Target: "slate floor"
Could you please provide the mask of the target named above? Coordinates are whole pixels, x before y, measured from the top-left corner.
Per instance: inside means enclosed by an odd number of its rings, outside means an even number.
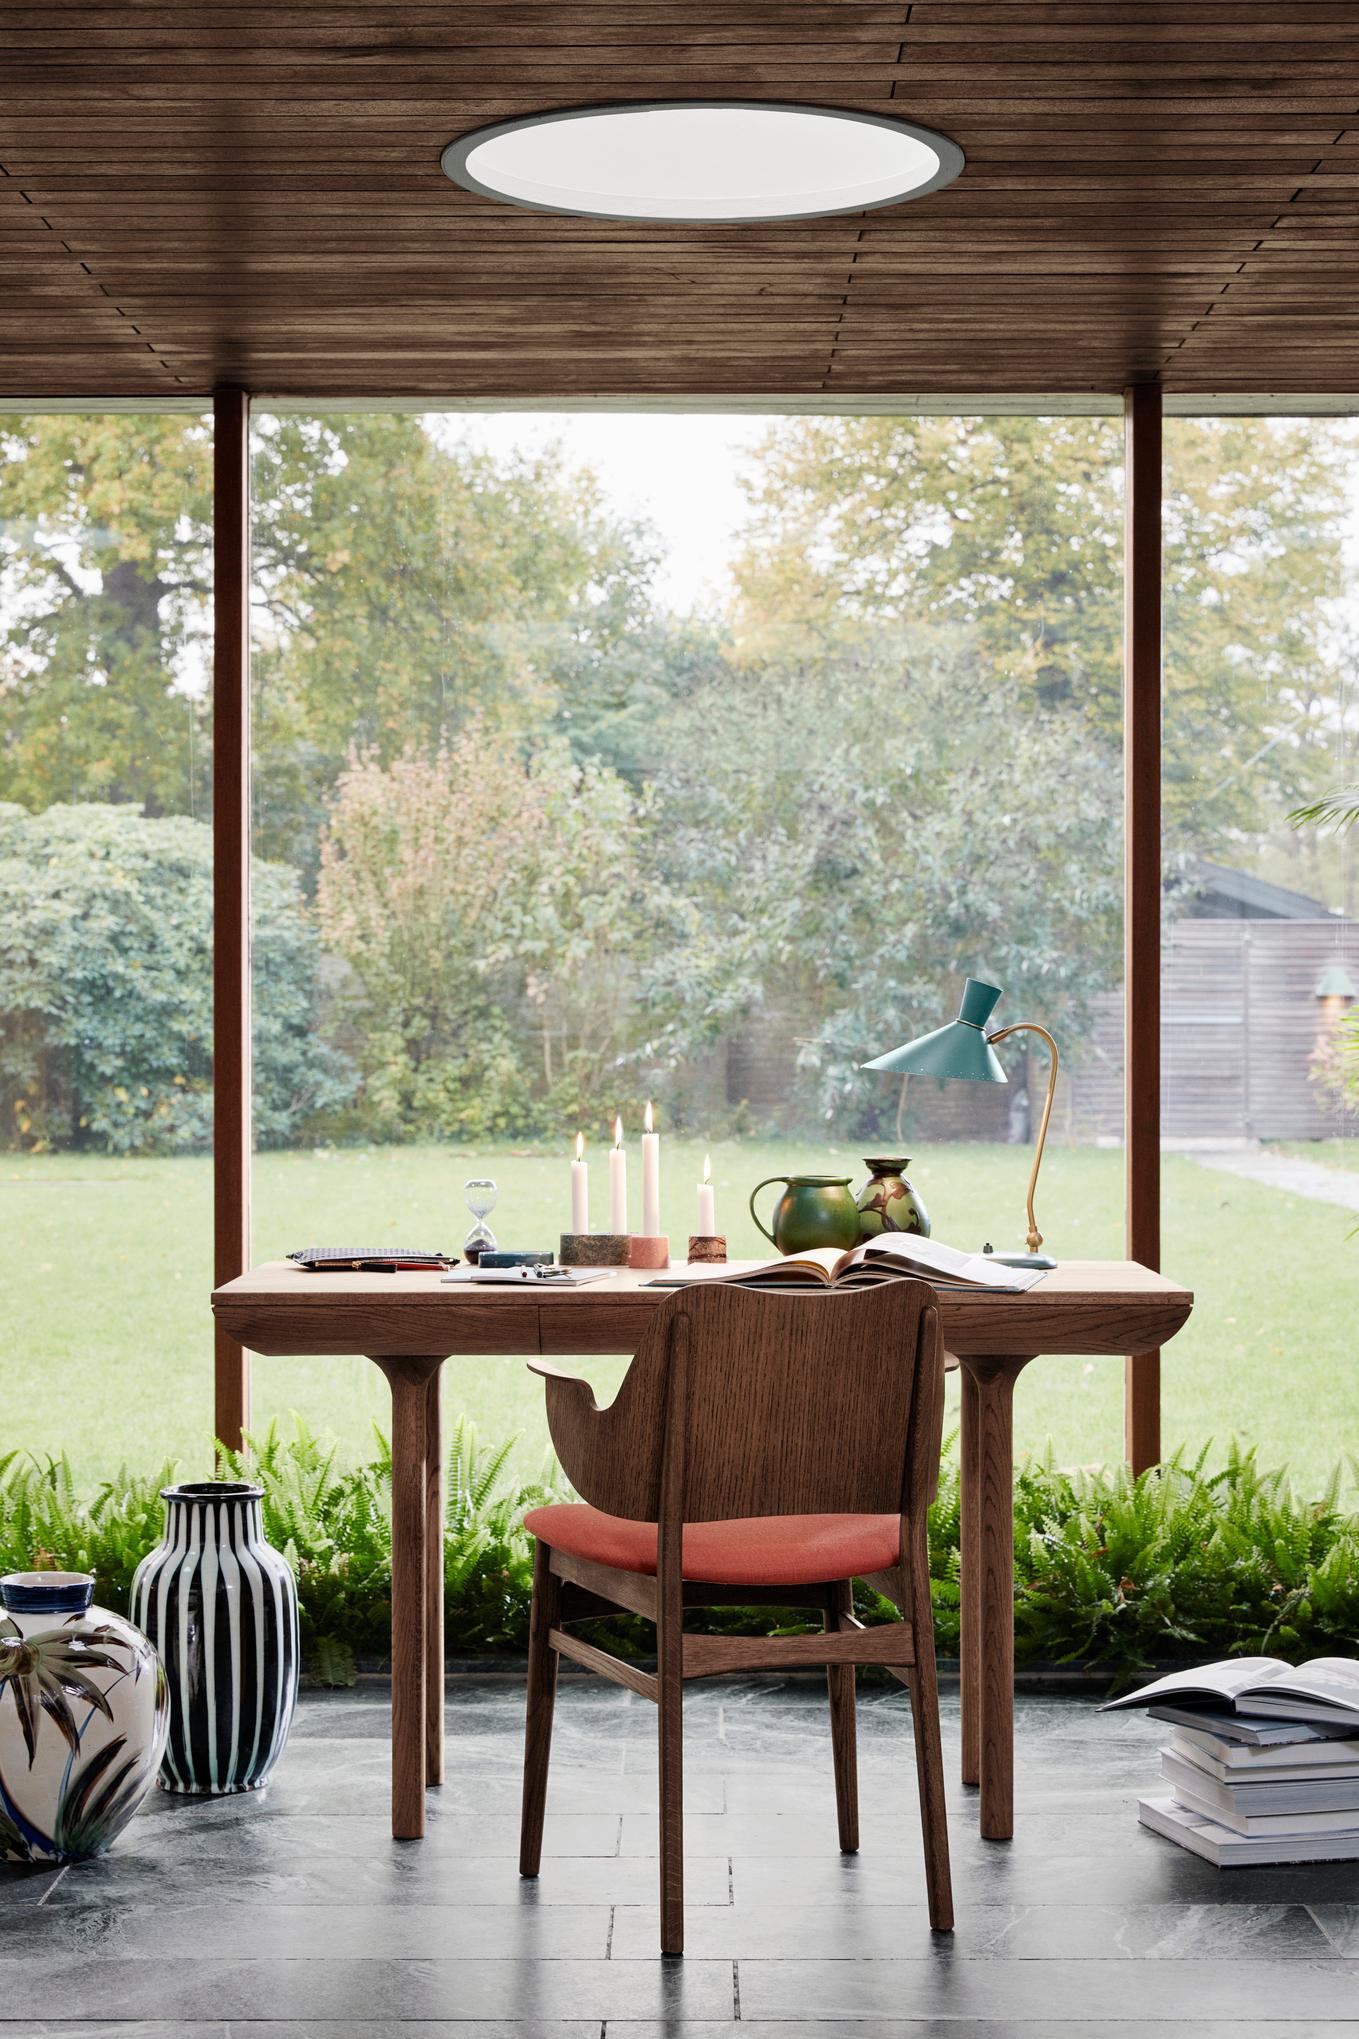
[[[926,1924],[905,1694],[874,1688],[860,1699],[862,1852],[846,1859],[837,1852],[824,1696],[813,1681],[736,1681],[689,1688],[687,1745],[689,1950],[682,1962],[656,1954],[654,1715],[646,1702],[597,1681],[563,1681],[543,1875],[535,1886],[516,1876],[521,1696],[514,1682],[456,1678],[449,1683],[449,1785],[433,1794],[426,1842],[393,1844],[387,1826],[386,1691],[307,1696],[278,1778],[265,1796],[192,1803],[157,1794],[105,1860],[56,1872],[0,1871],[0,2032],[131,2039],[377,2039],[410,2031],[427,2039],[645,2039],[717,2037],[737,2020],[749,2039],[1067,2039],[1191,2033],[1205,2039],[1322,2039],[1359,2032],[1359,1864],[1220,1872],[1136,1827],[1132,1801],[1155,1778],[1156,1727],[1133,1715],[1100,1717],[1092,1699],[1020,1695],[1017,1836],[1009,1845],[977,1838],[974,1793],[950,1791],[957,1933],[935,1941]],[[944,1694],[949,1774],[957,1771],[957,1698]]]

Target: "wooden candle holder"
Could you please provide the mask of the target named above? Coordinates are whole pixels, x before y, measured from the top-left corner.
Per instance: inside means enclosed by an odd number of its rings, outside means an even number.
[[[631,1235],[628,1244],[628,1264],[630,1268],[649,1270],[666,1269],[669,1264],[669,1243],[667,1235]]]
[[[727,1243],[724,1235],[691,1235],[688,1244],[688,1260],[692,1263],[725,1263],[727,1259]]]
[[[559,1259],[563,1265],[582,1267],[620,1267],[628,1265],[630,1240],[628,1234],[596,1233],[576,1234],[568,1233],[560,1236]]]

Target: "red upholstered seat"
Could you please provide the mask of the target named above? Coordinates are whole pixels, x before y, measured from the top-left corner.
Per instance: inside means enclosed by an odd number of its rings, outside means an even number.
[[[753,1586],[803,1585],[863,1576],[897,1566],[900,1560],[900,1517],[862,1514],[763,1517],[685,1525],[683,1540],[683,1578],[696,1582]],[[585,1504],[569,1503],[536,1508],[525,1516],[525,1525],[533,1535],[564,1553],[620,1570],[654,1575],[657,1561],[657,1525],[614,1517]]]

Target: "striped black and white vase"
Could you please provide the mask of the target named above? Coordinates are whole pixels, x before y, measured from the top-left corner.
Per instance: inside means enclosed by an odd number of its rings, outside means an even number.
[[[223,1481],[180,1484],[161,1490],[167,1513],[164,1541],[139,1564],[132,1586],[131,1618],[149,1637],[162,1659],[169,1687],[170,1731],[158,1780],[163,1788],[178,1793],[220,1795],[257,1789],[266,1782],[287,1741],[297,1692],[299,1645],[296,1587],[287,1561],[264,1540],[260,1506],[263,1489],[253,1485]]]

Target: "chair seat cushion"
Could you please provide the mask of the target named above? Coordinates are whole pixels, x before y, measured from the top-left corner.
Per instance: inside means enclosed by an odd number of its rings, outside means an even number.
[[[842,1515],[777,1516],[688,1524],[683,1535],[683,1577],[694,1582],[751,1586],[804,1585],[863,1576],[897,1566],[900,1555],[900,1519],[897,1515]],[[639,1574],[655,1574],[657,1559],[657,1525],[614,1517],[583,1503],[564,1503],[538,1508],[526,1514],[525,1525],[533,1535],[562,1552],[612,1568]]]

